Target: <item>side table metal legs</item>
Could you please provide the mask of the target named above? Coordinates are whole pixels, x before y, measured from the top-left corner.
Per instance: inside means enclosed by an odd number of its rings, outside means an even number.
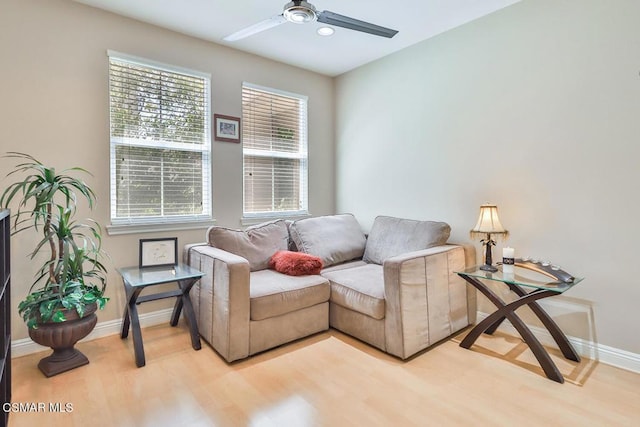
[[[506,283],[513,292],[521,298],[507,304],[482,282],[472,277],[462,276],[466,281],[472,285],[488,298],[498,309],[474,327],[460,344],[461,347],[469,349],[482,333],[492,334],[504,320],[508,319],[521,336],[534,354],[548,378],[560,383],[564,383],[564,378],[540,342],[522,320],[514,311],[524,305],[528,305],[549,331],[560,348],[564,356],[568,359],[580,362],[580,358],[558,326],[540,306],[534,301],[559,294],[553,291],[540,289],[527,293],[519,287],[510,283]]]

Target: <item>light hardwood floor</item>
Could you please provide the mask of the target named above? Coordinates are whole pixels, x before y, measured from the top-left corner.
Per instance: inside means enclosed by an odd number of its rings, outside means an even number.
[[[458,336],[406,362],[393,358],[339,332],[331,330],[229,365],[204,343],[201,351],[192,350],[186,326],[181,323],[177,328],[161,325],[143,329],[147,365],[140,369],[135,367],[132,342],[112,336],[77,345],[92,361],[87,366],[47,379],[36,369],[37,362],[45,353],[13,359],[13,403],[46,403],[47,411],[10,414],[9,426],[253,426],[485,426],[640,426],[640,375],[587,360],[577,363],[565,361],[558,351],[551,350],[554,359],[567,379],[563,385],[547,380],[526,345],[518,339],[497,333],[494,337],[482,337],[470,352],[457,346]],[[49,412],[49,402],[72,405],[72,412]]]

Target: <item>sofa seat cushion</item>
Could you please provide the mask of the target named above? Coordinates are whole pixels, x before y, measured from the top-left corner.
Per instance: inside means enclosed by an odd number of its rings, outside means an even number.
[[[383,267],[376,264],[367,264],[360,266],[327,272],[323,272],[323,277],[326,277],[331,283],[331,302],[366,315],[379,320],[385,318],[385,301]]]
[[[428,221],[421,221],[383,216],[377,216],[375,220],[367,240],[363,260],[370,263],[382,264],[388,258],[410,252],[426,249],[435,246],[444,245],[450,236],[450,226],[444,222]]]
[[[324,266],[327,267],[355,259],[362,258],[365,249],[366,237],[355,217],[351,214],[333,215],[309,218],[295,221],[289,228],[290,236],[298,251],[317,256],[321,258]]]
[[[328,280],[319,275],[293,276],[285,275],[272,270],[263,270],[250,273],[250,320],[261,320],[288,313],[328,301],[330,296],[330,288]]]
[[[207,232],[208,242],[210,245],[242,257],[248,260],[251,272],[268,268],[270,259],[275,252],[282,250],[287,250],[289,237],[288,232],[287,225],[284,220],[275,220],[252,226],[244,230],[231,229],[223,227],[217,226],[210,227]]]
[[[367,265],[367,263],[361,260],[355,260],[353,261],[349,261],[344,263],[338,264],[333,265],[322,269],[320,274],[322,274],[334,271],[362,266]]]

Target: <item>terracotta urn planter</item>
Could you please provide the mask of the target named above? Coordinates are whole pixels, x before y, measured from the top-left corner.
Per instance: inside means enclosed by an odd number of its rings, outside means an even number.
[[[74,347],[77,342],[88,335],[93,329],[97,322],[96,312],[97,304],[87,306],[84,317],[80,318],[75,310],[69,310],[65,312],[66,322],[50,322],[41,324],[35,329],[29,328],[29,334],[32,340],[38,344],[52,348],[54,353],[40,360],[38,367],[47,378],[89,363],[87,357]]]

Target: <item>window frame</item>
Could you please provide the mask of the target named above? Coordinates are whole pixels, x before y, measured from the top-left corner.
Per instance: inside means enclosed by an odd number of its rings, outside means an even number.
[[[309,216],[309,180],[308,176],[309,162],[308,125],[309,121],[308,106],[308,96],[243,81],[241,90],[244,94],[244,88],[256,90],[272,94],[296,99],[304,103],[301,113],[306,116],[298,118],[298,132],[300,136],[300,144],[298,152],[292,152],[272,150],[270,151],[245,148],[245,142],[244,133],[242,138],[243,146],[242,158],[243,166],[243,178],[242,187],[243,191],[242,206],[242,223],[256,222],[260,220],[278,218],[303,217]],[[298,181],[300,192],[299,204],[302,204],[301,208],[296,210],[276,211],[246,212],[245,207],[246,193],[245,188],[246,166],[245,159],[247,155],[254,157],[259,157],[273,159],[291,159],[300,160],[300,168]],[[245,115],[243,102],[242,112],[243,132],[248,122]]]
[[[211,139],[211,74],[126,54],[108,49],[108,76],[110,165],[110,225],[106,227],[109,235],[168,230],[181,230],[202,228],[213,224],[212,187],[213,173],[212,168],[213,158]],[[111,95],[111,60],[148,68],[204,79],[204,101],[205,105],[204,118],[204,144],[191,144],[169,141],[163,141],[159,146],[157,141],[116,137],[112,136]],[[185,151],[194,151],[203,153],[202,170],[202,199],[203,213],[194,215],[130,217],[116,218],[117,203],[116,170],[116,150],[118,146],[125,146],[147,148],[164,148]]]

